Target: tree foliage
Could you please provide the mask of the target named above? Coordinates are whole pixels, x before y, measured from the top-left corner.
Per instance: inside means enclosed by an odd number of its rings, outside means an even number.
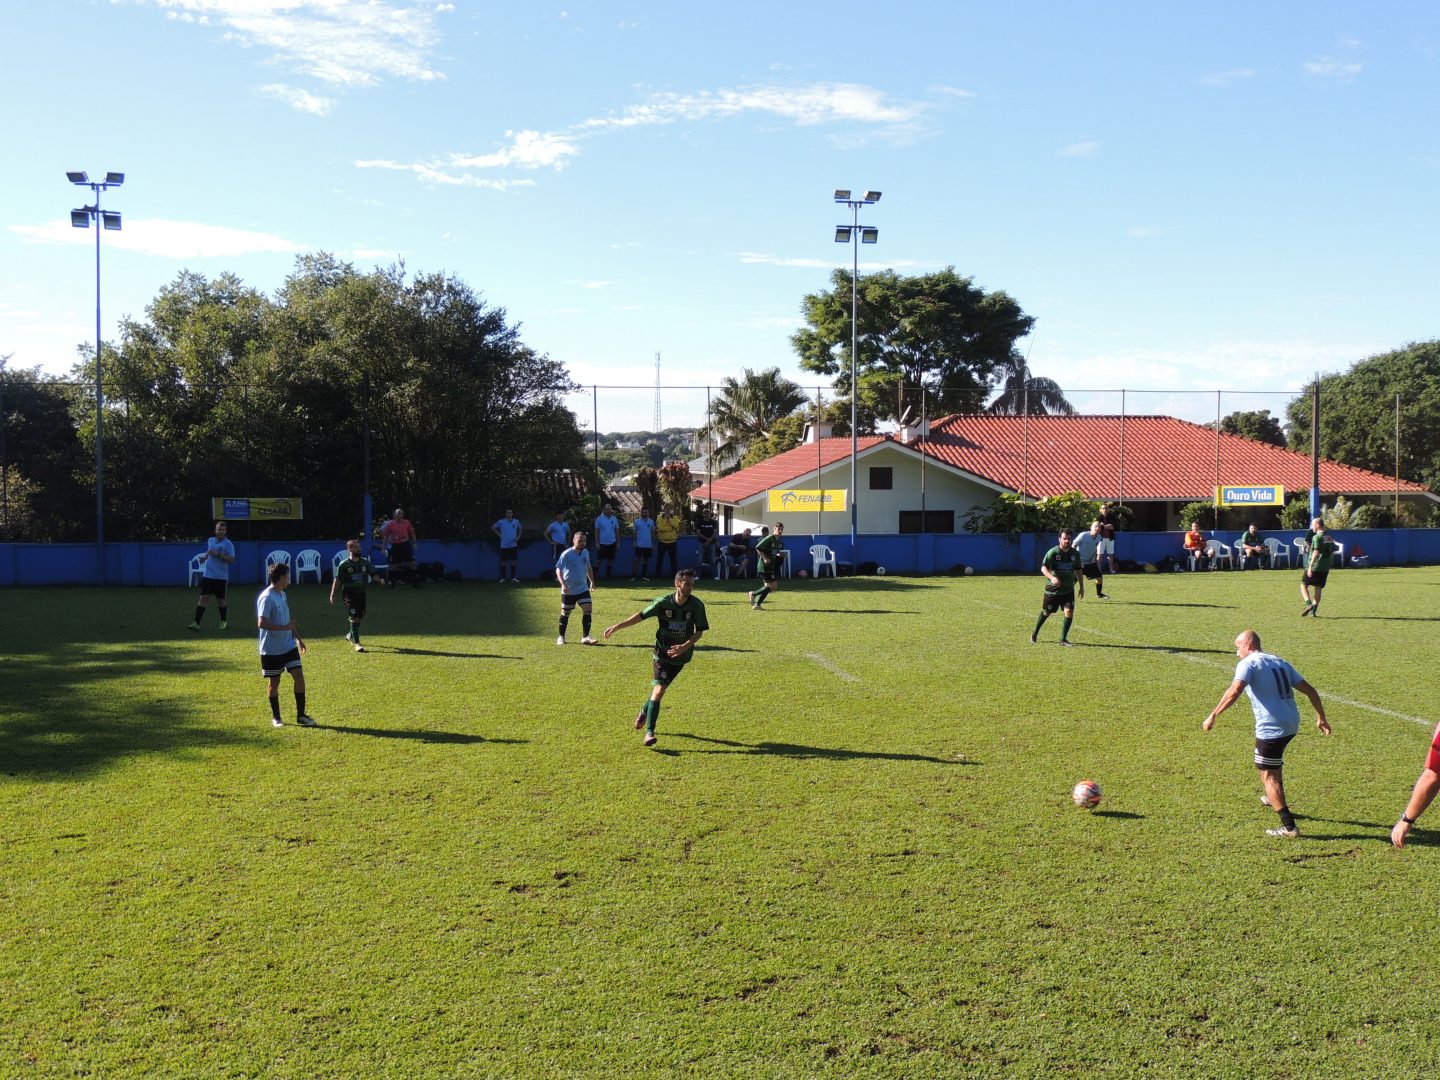
[[[1282,447],[1286,445],[1285,433],[1278,418],[1271,415],[1269,409],[1255,411],[1238,411],[1221,418],[1219,429],[1222,433],[1233,434],[1271,445]],[[1207,426],[1213,427],[1213,423]]]
[[[1103,503],[1088,498],[1077,490],[1034,501],[1014,493],[1002,493],[988,506],[975,507],[965,514],[964,524],[967,531],[980,533],[1054,533],[1067,528],[1074,532],[1087,530],[1096,518]],[[1129,507],[1111,504],[1111,514],[1118,528],[1127,529],[1134,514]]]
[[[1400,472],[1403,478],[1427,485],[1433,492],[1440,492],[1440,340],[1430,340],[1358,361],[1347,373],[1325,376],[1320,381],[1320,452],[1323,457],[1393,476],[1396,465],[1395,428],[1396,395],[1400,396]],[[1308,391],[1292,401],[1287,408],[1290,448],[1310,452],[1312,397]]]
[[[8,357],[0,357],[0,496],[0,538],[51,542],[83,540],[94,536],[93,441],[89,451],[80,439],[78,417],[85,416],[84,423],[93,431],[94,396],[35,369],[13,370],[8,367]]]
[[[694,486],[693,477],[688,463],[681,461],[672,461],[659,468],[658,475],[662,507],[671,511],[683,521],[687,515]]]
[[[105,356],[107,533],[118,538],[170,538],[207,533],[210,497],[297,494],[305,498],[307,532],[340,536],[355,533],[363,485],[364,417],[369,418],[372,493],[382,505],[401,505],[432,536],[477,535],[542,469],[585,468],[580,431],[562,399],[572,384],[561,365],[525,346],[502,309],[489,307],[466,283],[444,274],[408,275],[402,265],[364,273],[330,254],[303,255],[274,297],[266,297],[228,273],[211,279],[186,270],[160,291],[141,318],[123,320],[113,356]],[[79,409],[75,431],[93,454],[94,428]],[[93,354],[75,369],[78,377],[93,378]]]
[[[896,420],[908,410],[920,415],[922,387],[931,413],[977,412],[1007,365],[1020,363],[1014,343],[1029,332],[1034,322],[1004,291],[987,292],[950,268],[926,275],[902,276],[891,270],[861,276],[855,281],[858,303],[857,394],[863,419]],[[801,306],[806,325],[790,339],[804,369],[834,378],[834,387],[843,397],[851,394],[850,373],[852,274],[837,268],[829,290],[805,296]]]
[[[1002,415],[1029,415],[1036,416],[1059,415],[1074,415],[1077,411],[1065,396],[1059,384],[1051,379],[1032,375],[1026,362],[1013,353],[1000,370],[1002,380],[999,394],[984,408],[987,413]]]
[[[751,444],[768,436],[777,421],[793,412],[806,401],[806,396],[798,385],[782,375],[778,366],[756,372],[746,368],[740,378],[724,377],[718,394],[711,402],[709,421],[699,431],[697,437],[702,446],[713,442],[712,469],[718,466],[722,474],[736,470]]]

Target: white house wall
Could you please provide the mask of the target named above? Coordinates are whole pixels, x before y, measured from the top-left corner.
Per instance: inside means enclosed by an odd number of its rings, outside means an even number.
[[[900,511],[921,511],[921,463],[915,455],[887,445],[858,457],[857,474],[860,495],[857,527],[861,534],[898,534]],[[790,533],[848,534],[850,527],[850,510],[818,512],[814,511],[772,512],[768,509],[768,492],[763,492],[735,508],[733,531],[783,522]],[[970,480],[932,462],[925,467],[925,510],[930,511],[954,511],[956,532],[964,531],[963,516],[975,506],[989,506],[997,495],[995,489]],[[846,458],[825,468],[818,483],[813,473],[789,484],[785,488],[847,490],[850,486],[850,460]],[[870,468],[892,468],[893,487],[890,491],[870,489]]]

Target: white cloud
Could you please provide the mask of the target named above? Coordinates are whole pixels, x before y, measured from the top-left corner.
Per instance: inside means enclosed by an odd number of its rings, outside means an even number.
[[[107,233],[103,241],[106,248],[176,259],[227,257],[269,253],[298,253],[306,250],[302,245],[272,234],[207,224],[159,219],[126,219],[122,231]],[[84,244],[93,245],[94,239],[89,229],[74,229],[66,219],[38,225],[10,225],[7,229],[36,243]]]
[[[741,252],[736,255],[742,265],[764,265],[784,267],[814,269],[832,269],[849,267],[850,260],[838,257],[834,259],[824,259],[801,257],[781,257],[763,253]],[[902,259],[882,262],[859,262],[859,269],[863,272],[871,272],[887,269],[938,269],[942,264],[927,261]]]
[[[536,182],[526,179],[498,179],[478,177],[467,174],[450,172],[443,168],[426,163],[405,163],[382,159],[362,159],[353,162],[355,168],[410,172],[425,181],[444,185],[465,186],[501,191],[534,186]]]
[[[393,0],[136,0],[165,10],[167,16],[203,25],[212,23],[226,28],[226,40],[265,50],[289,68],[338,87],[352,88],[377,85],[386,77],[428,82],[445,77],[430,64],[430,54],[439,39],[435,16],[453,10],[453,5],[404,3]]]
[[[256,88],[256,94],[289,105],[299,111],[318,116],[325,116],[331,111],[334,105],[333,99],[318,96],[299,88],[281,84],[267,84]]]
[[[1303,66],[1305,71],[1310,75],[1322,78],[1328,78],[1343,82],[1353,81],[1363,69],[1363,63],[1339,61],[1328,57],[1323,57],[1316,60],[1306,62]]]
[[[406,169],[431,182],[500,187],[497,183],[478,182],[469,172],[497,169],[561,170],[580,154],[583,140],[629,129],[686,122],[732,119],[748,115],[777,118],[799,126],[841,125],[874,128],[894,138],[911,137],[928,106],[922,102],[896,100],[874,87],[851,83],[817,83],[801,86],[758,86],[689,93],[662,93],[613,115],[587,118],[556,131],[506,131],[507,144],[485,154],[455,152],[429,161],[405,164],[373,160],[356,162],[357,167]],[[968,92],[945,90],[944,96],[963,96]]]
[[[1226,87],[1253,78],[1256,74],[1256,70],[1249,68],[1236,68],[1208,73],[1200,77],[1198,81],[1202,85],[1216,87]]]
[[[1095,141],[1081,141],[1064,146],[1056,156],[1067,158],[1092,158],[1096,156],[1100,148],[1100,143]]]

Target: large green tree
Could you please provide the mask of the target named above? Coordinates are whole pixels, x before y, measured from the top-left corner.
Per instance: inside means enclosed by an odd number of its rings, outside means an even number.
[[[1219,429],[1222,432],[1241,436],[1271,445],[1282,447],[1286,445],[1285,434],[1278,417],[1272,416],[1269,409],[1256,411],[1239,411],[1229,414],[1221,419]]]
[[[718,395],[711,400],[709,420],[698,432],[698,440],[722,472],[735,471],[751,444],[767,436],[777,421],[793,412],[808,399],[797,384],[782,375],[778,366],[757,372],[746,368],[740,378],[724,377]]]
[[[79,439],[77,417],[86,409],[93,418],[93,396],[37,369],[10,369],[7,357],[0,357],[0,539],[54,542],[94,538],[93,456]]]
[[[904,276],[890,270],[860,276],[856,283],[858,298],[858,412],[883,420],[921,413],[923,391],[930,416],[959,411],[977,412],[1008,365],[1019,363],[1014,344],[1030,331],[1034,320],[1004,291],[987,292],[950,268],[926,275]],[[850,372],[852,281],[850,270],[836,269],[829,290],[807,295],[801,304],[805,325],[790,339],[804,369],[834,378],[834,387],[843,397],[851,395]]]
[[[1430,340],[1358,361],[1346,373],[1326,376],[1320,380],[1320,448],[1321,456],[1385,474],[1393,474],[1396,465],[1395,416],[1397,394],[1400,401],[1400,473],[1404,478],[1428,485],[1432,491],[1440,492],[1440,340]],[[1310,450],[1312,399],[1308,390],[1292,401],[1287,408],[1290,448],[1305,452]]]

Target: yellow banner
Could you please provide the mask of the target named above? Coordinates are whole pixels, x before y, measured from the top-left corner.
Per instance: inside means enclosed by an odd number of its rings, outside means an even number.
[[[248,520],[301,520],[303,516],[302,501],[301,497],[231,498],[214,497],[212,501],[212,514],[215,518],[233,521]]]
[[[768,492],[768,511],[773,513],[784,512],[822,511],[843,512],[847,509],[846,498],[848,489],[773,489]]]

